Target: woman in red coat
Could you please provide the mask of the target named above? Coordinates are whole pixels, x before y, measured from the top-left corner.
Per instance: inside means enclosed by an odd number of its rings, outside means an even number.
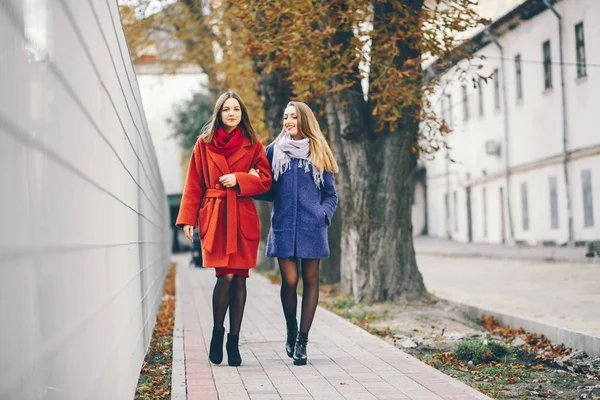
[[[255,268],[260,235],[259,219],[251,197],[268,191],[271,186],[270,168],[264,150],[250,121],[245,105],[237,93],[230,91],[220,96],[216,103],[212,117],[204,127],[192,153],[176,226],[182,227],[187,237],[191,240],[194,227],[198,226],[202,247],[203,265],[216,269],[217,280],[213,294],[213,332],[210,346],[209,359],[216,364],[221,364],[223,356],[224,321],[226,313],[229,308],[230,328],[226,345],[229,366],[238,366],[242,363],[238,346],[240,329],[246,298],[246,280],[249,276],[249,269]],[[261,172],[251,174],[247,173],[251,168]]]

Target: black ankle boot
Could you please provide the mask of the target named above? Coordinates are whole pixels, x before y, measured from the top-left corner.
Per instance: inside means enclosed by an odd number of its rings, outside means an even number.
[[[228,333],[227,338],[226,348],[228,356],[228,362],[229,366],[237,366],[241,365],[242,359],[239,350],[239,334],[234,335]]]
[[[286,352],[289,358],[293,358],[295,343],[297,338],[298,330],[297,324],[295,321],[293,325],[287,325],[287,329]]]
[[[293,357],[293,361],[294,365],[306,365],[307,361],[307,349],[308,333],[298,332],[297,338],[295,344],[294,352]]]
[[[225,330],[224,328],[219,329],[213,328],[211,341],[210,344],[209,359],[212,363],[217,364],[221,364],[223,357],[223,342]]]

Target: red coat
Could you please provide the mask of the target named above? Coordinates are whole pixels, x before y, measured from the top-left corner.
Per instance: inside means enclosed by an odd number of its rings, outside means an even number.
[[[202,245],[203,263],[205,267],[221,267],[241,269],[255,268],[260,235],[259,218],[251,196],[263,193],[270,189],[272,182],[270,168],[262,143],[251,144],[248,138],[244,136],[242,146],[234,153],[226,157],[209,150],[205,142],[198,140],[193,151],[190,161],[177,222],[178,226],[187,225],[198,226]],[[238,183],[237,187],[226,189],[219,181],[220,176],[234,172]],[[250,168],[260,169],[260,179],[247,173]]]

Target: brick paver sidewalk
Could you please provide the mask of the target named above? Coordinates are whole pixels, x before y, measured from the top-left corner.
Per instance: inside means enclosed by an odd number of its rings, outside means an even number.
[[[220,366],[210,364],[207,354],[212,328],[211,297],[215,279],[213,270],[188,269],[186,256],[176,256],[178,263],[179,299],[183,309],[183,319],[187,396],[189,400],[203,399],[253,399],[261,400],[274,399],[364,399],[467,400],[488,398],[466,385],[432,368],[329,311],[319,308],[310,335],[308,348],[309,362],[307,366],[294,366],[285,353],[285,325],[281,309],[278,287],[253,271],[248,282],[248,296],[240,341],[243,364],[237,368],[227,366],[226,357]]]

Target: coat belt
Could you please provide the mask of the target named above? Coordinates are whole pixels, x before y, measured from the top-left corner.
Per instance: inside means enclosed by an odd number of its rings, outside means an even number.
[[[226,190],[212,189],[207,189],[204,194],[205,198],[216,198],[221,199],[226,198],[226,228],[226,254],[231,254],[237,252],[238,241],[237,214],[238,209],[237,204],[237,193],[235,189],[227,188]],[[213,215],[210,216],[211,220],[209,224],[208,230],[205,236],[204,245],[207,250],[212,252],[216,235],[219,230],[219,228],[216,223],[219,216],[213,210]]]

